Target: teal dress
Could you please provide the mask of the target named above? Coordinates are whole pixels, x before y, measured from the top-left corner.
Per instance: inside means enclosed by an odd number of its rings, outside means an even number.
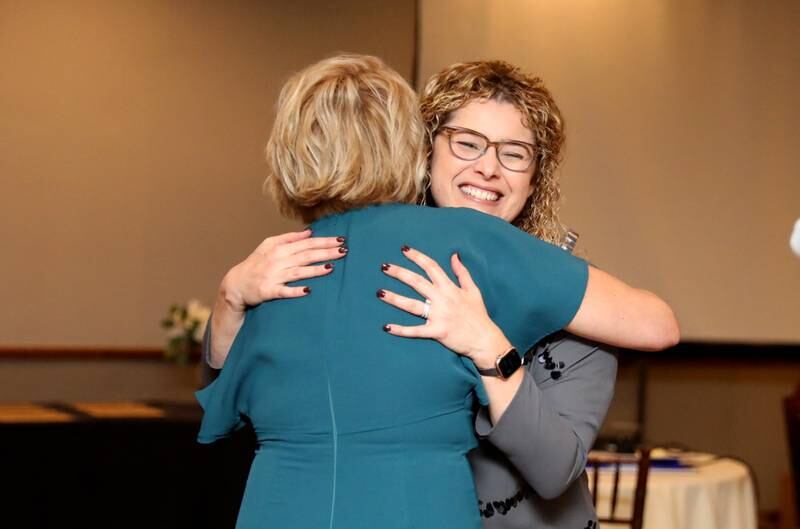
[[[313,289],[307,297],[266,302],[248,311],[219,378],[196,395],[205,411],[198,439],[205,444],[226,436],[249,420],[259,441],[236,526],[241,529],[482,529],[467,452],[476,446],[472,413],[474,399],[487,403],[480,378],[472,362],[432,340],[399,338],[381,330],[385,323],[412,325],[424,323],[420,318],[401,312],[376,298],[376,289],[387,288],[408,296],[420,296],[381,273],[382,262],[414,267],[400,252],[405,243],[433,257],[450,273],[449,257],[457,251],[481,289],[489,314],[521,352],[545,336],[569,323],[581,303],[587,280],[586,263],[493,217],[468,209],[441,209],[393,204],[365,208],[322,218],[311,226],[316,236],[346,236],[349,253],[328,276],[302,282]]]

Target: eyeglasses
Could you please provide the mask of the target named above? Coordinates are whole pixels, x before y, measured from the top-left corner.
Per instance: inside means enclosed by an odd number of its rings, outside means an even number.
[[[493,142],[481,133],[470,129],[459,127],[444,126],[440,129],[441,133],[447,136],[450,149],[453,155],[460,159],[467,161],[474,161],[484,155],[490,147],[494,146],[497,159],[502,166],[510,171],[519,172],[527,171],[535,161],[535,146],[526,142],[514,141],[503,141]]]

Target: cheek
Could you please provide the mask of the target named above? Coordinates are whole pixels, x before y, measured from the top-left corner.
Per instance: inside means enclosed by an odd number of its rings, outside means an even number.
[[[434,151],[431,161],[430,173],[431,191],[433,197],[437,204],[442,205],[447,196],[447,190],[449,189],[450,179],[448,176],[449,173],[446,161]]]
[[[431,181],[430,192],[435,203],[440,206],[446,206],[448,201],[448,195],[447,191],[448,187],[441,176],[431,170]]]
[[[533,183],[532,183],[528,185],[528,190],[526,195],[526,199],[530,197],[533,193],[534,191],[534,187]]]
[[[513,191],[515,198],[515,202],[525,202],[532,195],[534,190],[533,175],[532,176],[519,178],[520,179],[513,184]]]
[[[513,210],[511,213],[512,218],[516,218],[522,211],[527,201],[533,193],[534,189],[534,186],[531,182],[532,178],[530,179],[521,179],[514,188]]]

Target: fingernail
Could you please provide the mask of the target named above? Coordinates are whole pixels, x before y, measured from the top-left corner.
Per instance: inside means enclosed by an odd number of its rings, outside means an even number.
[[[342,236],[340,236],[336,238],[337,242],[338,242],[342,243],[346,241],[346,237]]]
[[[309,294],[311,292],[311,288],[306,286],[306,287],[303,288],[303,292],[306,294]]]
[[[381,289],[378,289],[376,293],[377,297],[380,298],[384,298],[386,293],[385,290]]]
[[[455,252],[455,255],[458,260],[461,261],[460,255],[459,252]]]
[[[385,272],[385,271],[389,270],[390,266],[389,264],[385,263],[384,262],[381,266],[381,270]]]
[[[410,249],[410,247],[406,245],[403,245],[401,249],[402,252],[408,252]]]
[[[332,269],[333,269],[334,265],[331,263],[326,263],[324,266],[324,268],[329,270]]]
[[[388,324],[383,326],[383,330],[386,332],[389,332],[391,329],[390,324],[389,326]]]
[[[338,252],[339,250],[339,253],[343,254],[347,253],[349,249],[345,246],[340,246]]]

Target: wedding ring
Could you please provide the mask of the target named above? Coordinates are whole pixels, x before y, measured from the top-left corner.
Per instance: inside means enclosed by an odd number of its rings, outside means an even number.
[[[426,299],[424,305],[423,311],[421,315],[421,318],[426,319],[428,319],[430,311],[431,303],[430,299]]]

